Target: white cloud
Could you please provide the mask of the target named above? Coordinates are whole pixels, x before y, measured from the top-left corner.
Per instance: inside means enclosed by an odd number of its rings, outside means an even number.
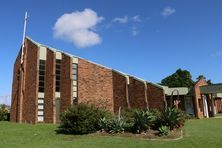
[[[54,33],[54,37],[58,38],[74,43],[74,45],[78,48],[83,48],[95,45],[101,43],[101,39],[99,35],[100,34],[95,33],[95,28],[97,24],[101,22],[104,18],[103,17],[99,17],[96,12],[90,9],[85,9],[82,11],[76,11],[71,13],[67,13],[58,18],[56,23],[55,24],[53,29]]]
[[[222,52],[217,52],[213,54],[211,55],[213,56],[222,57]]]
[[[112,20],[112,22],[115,22],[123,24],[128,22],[128,16],[123,16],[125,17],[117,17]]]
[[[131,32],[133,36],[137,36],[139,33],[138,28],[136,27],[132,27],[132,28]]]
[[[168,7],[164,8],[164,10],[162,11],[162,15],[166,17],[167,17],[175,13],[177,11],[175,9],[170,7]]]
[[[142,22],[139,15],[135,15],[137,16],[133,16],[132,19],[131,17],[132,21],[137,22]]]

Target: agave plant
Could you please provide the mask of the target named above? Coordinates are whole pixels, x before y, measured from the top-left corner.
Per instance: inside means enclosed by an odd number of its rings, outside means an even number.
[[[133,125],[134,131],[135,129],[137,133],[141,133],[143,131],[147,131],[154,122],[156,120],[156,116],[152,113],[147,110],[143,111],[135,111],[134,116],[134,127]]]
[[[164,136],[169,134],[169,128],[166,126],[162,126],[158,128],[159,133],[157,134],[160,136]]]
[[[182,126],[180,125],[184,124],[184,119],[183,121],[184,117],[182,116],[184,116],[182,112],[178,109],[174,108],[168,108],[163,112],[162,121],[163,119],[163,124],[169,127],[170,129],[171,130],[172,130],[177,127]]]

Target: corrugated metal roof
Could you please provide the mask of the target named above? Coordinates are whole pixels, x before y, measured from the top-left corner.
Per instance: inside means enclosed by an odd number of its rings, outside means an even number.
[[[170,88],[167,86],[162,86],[164,90],[166,95],[171,95],[173,94],[171,93],[176,90],[180,93],[178,94],[180,95],[187,95],[189,91],[189,88],[185,87],[176,87]],[[175,93],[172,95],[178,95],[177,93]]]

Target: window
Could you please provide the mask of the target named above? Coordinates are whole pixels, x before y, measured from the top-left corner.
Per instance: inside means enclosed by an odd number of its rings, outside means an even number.
[[[44,84],[45,76],[45,60],[39,60],[39,92],[44,92],[44,86],[45,82]]]
[[[60,87],[61,73],[61,60],[60,59],[56,59],[56,92],[60,92]]]
[[[38,115],[37,113],[38,117],[38,122],[43,122],[44,120],[44,98],[38,98]]]
[[[77,87],[78,71],[78,65],[75,63],[73,63],[72,66],[72,73],[73,87],[73,104],[77,103],[77,90],[78,92]]]

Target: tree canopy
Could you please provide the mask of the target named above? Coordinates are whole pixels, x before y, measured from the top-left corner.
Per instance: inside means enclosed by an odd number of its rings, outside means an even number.
[[[177,70],[176,71],[176,72],[169,76],[161,80],[161,85],[164,85],[170,87],[189,87],[193,86],[194,82],[192,79],[191,73],[190,72],[186,70],[179,69]]]

